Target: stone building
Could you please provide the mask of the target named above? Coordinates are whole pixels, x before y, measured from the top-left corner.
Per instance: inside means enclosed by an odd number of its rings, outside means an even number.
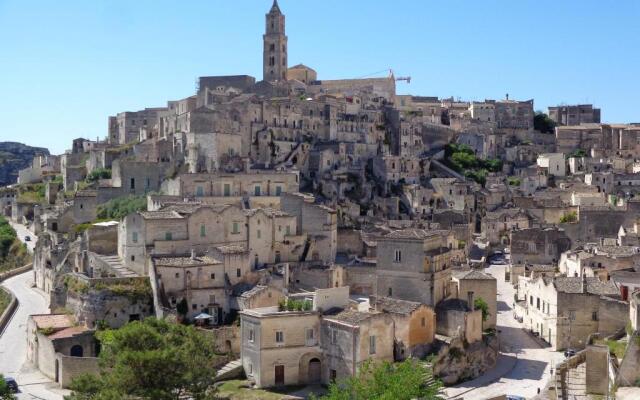
[[[530,227],[531,217],[524,211],[520,208],[507,208],[498,210],[491,212],[487,212],[481,222],[481,230],[484,238],[492,245],[508,245],[511,231],[519,229],[526,229]]]
[[[429,231],[414,229],[406,229],[390,233],[377,239],[377,265],[376,269],[377,283],[377,295],[385,296],[423,303],[429,306],[433,307],[441,300],[448,296],[448,284],[451,274],[451,268],[457,261],[461,261],[463,253],[458,247],[457,243],[451,231]]]
[[[311,68],[303,64],[299,64],[291,67],[287,70],[287,79],[292,80],[297,80],[305,84],[309,84],[312,82],[317,80],[317,72]]]
[[[395,338],[394,343],[394,360],[403,360],[408,357],[415,357],[420,358],[426,355],[430,349],[435,338],[436,322],[436,316],[433,308],[417,302],[396,299],[388,297],[371,297],[370,302],[372,310],[380,311],[387,313],[392,317],[395,327],[394,334]]]
[[[40,315],[30,315],[27,324],[27,359],[45,375],[64,388],[68,387],[73,378],[84,373],[98,373],[98,362],[97,357],[99,348],[94,337],[94,332],[81,325],[77,325],[69,315],[63,314],[44,314]]]
[[[590,335],[597,332],[604,337],[613,334],[625,326],[629,313],[629,304],[619,300],[619,292],[613,282],[584,277],[558,277],[554,278],[542,277],[533,279],[521,278],[518,292],[519,300],[516,310],[523,318],[525,327],[532,330],[551,345],[553,350],[561,350],[569,348],[580,349],[585,346]]]
[[[558,125],[567,126],[580,125],[586,123],[600,123],[601,115],[601,110],[598,108],[594,108],[592,104],[581,104],[577,105],[563,105],[548,108],[548,114],[550,119],[554,121]]]
[[[474,300],[481,299],[487,304],[489,313],[487,319],[482,324],[483,329],[495,328],[497,323],[497,283],[496,278],[486,273],[476,270],[454,270],[452,272],[452,282],[451,297],[463,300],[468,300],[471,296]]]
[[[511,231],[510,244],[511,260],[514,265],[525,264],[554,264],[558,262],[562,253],[570,249],[571,244],[571,240],[563,230],[558,228],[530,228]]]

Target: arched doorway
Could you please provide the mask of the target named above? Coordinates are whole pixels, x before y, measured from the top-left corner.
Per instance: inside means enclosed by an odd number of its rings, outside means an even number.
[[[309,361],[308,374],[308,384],[316,384],[320,383],[321,379],[321,361],[317,358],[313,358]]]
[[[82,357],[83,355],[83,350],[82,346],[78,345],[75,345],[71,347],[70,352],[70,356],[75,357]]]

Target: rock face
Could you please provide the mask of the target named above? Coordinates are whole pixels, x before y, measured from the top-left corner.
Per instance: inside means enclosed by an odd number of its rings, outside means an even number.
[[[17,180],[19,170],[30,166],[35,155],[49,155],[49,150],[45,148],[33,147],[21,143],[13,142],[0,142],[0,186],[4,186],[15,183]]]
[[[476,342],[470,345],[466,345],[459,339],[455,339],[448,345],[443,346],[440,350],[434,364],[434,374],[440,378],[445,385],[452,385],[464,381],[476,378],[496,365],[498,350],[497,338],[493,337],[489,337],[484,340]]]

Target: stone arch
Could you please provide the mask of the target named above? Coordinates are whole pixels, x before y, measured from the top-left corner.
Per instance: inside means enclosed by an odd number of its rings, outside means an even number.
[[[70,356],[75,357],[83,357],[83,347],[80,345],[75,345],[71,347],[70,352]]]
[[[322,376],[323,358],[321,353],[317,352],[309,352],[301,356],[299,362],[299,384],[307,384],[320,383],[322,380]]]

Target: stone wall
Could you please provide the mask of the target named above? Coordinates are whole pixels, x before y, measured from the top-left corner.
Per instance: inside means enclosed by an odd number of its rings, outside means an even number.
[[[58,381],[62,388],[68,388],[74,378],[80,375],[90,373],[99,374],[100,370],[98,364],[98,358],[90,357],[72,357],[57,353],[56,356],[56,361],[58,364]]]

